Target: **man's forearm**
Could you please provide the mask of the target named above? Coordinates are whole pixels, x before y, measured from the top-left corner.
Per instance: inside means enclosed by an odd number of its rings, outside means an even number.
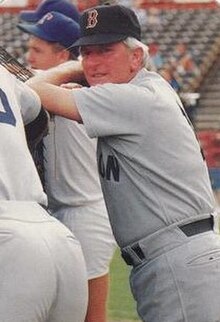
[[[68,62],[52,68],[45,71],[41,71],[40,73],[35,74],[35,76],[31,78],[26,82],[28,85],[33,84],[39,82],[43,83],[45,82],[50,84],[59,85],[69,82],[80,82],[85,79],[84,78],[83,70],[80,62],[78,61],[68,61]]]
[[[80,82],[83,78],[83,74],[81,64],[73,61],[63,64],[51,69],[38,74],[25,83],[36,92],[40,98],[42,104],[45,109],[52,113],[75,120],[79,122],[82,121],[75,103],[73,95],[72,90],[60,87],[61,84],[72,81],[76,82]]]

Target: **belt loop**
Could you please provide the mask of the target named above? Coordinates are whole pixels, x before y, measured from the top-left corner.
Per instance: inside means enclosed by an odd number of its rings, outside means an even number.
[[[131,248],[139,258],[140,260],[144,260],[145,258],[145,256],[139,244],[140,243],[137,243],[133,245],[132,244]]]
[[[220,232],[220,214],[219,212],[215,212],[211,214],[211,216],[213,220],[213,229],[214,233],[218,234],[219,236]]]
[[[141,263],[146,259],[145,255],[140,246],[139,243],[135,243],[122,249],[121,251],[121,255],[124,260],[127,264],[128,265],[133,265],[133,266],[137,265]]]
[[[127,265],[133,265],[133,261],[130,255],[123,249],[121,251],[121,256]]]

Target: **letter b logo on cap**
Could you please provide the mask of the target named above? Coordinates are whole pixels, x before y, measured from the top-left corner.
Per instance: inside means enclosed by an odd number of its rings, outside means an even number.
[[[97,18],[98,14],[97,10],[94,9],[94,10],[89,11],[88,14],[87,24],[86,29],[93,28],[95,27],[98,22]]]

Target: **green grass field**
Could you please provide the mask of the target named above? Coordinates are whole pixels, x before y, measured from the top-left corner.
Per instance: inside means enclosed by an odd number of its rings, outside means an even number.
[[[136,305],[134,300],[131,294],[129,283],[129,272],[130,268],[124,262],[121,257],[118,249],[117,249],[111,264],[110,271],[110,291],[108,305],[108,314],[109,320],[114,320],[118,321],[122,320],[139,320],[136,311]]]

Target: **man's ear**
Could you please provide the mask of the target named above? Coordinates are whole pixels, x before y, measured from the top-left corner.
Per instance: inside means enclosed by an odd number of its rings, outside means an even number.
[[[144,56],[143,50],[140,46],[139,48],[135,48],[133,51],[132,63],[132,67],[135,71],[136,70],[142,66],[143,54]]]
[[[65,50],[61,50],[59,53],[60,63],[63,63],[69,60],[71,54],[68,50],[64,49]]]

